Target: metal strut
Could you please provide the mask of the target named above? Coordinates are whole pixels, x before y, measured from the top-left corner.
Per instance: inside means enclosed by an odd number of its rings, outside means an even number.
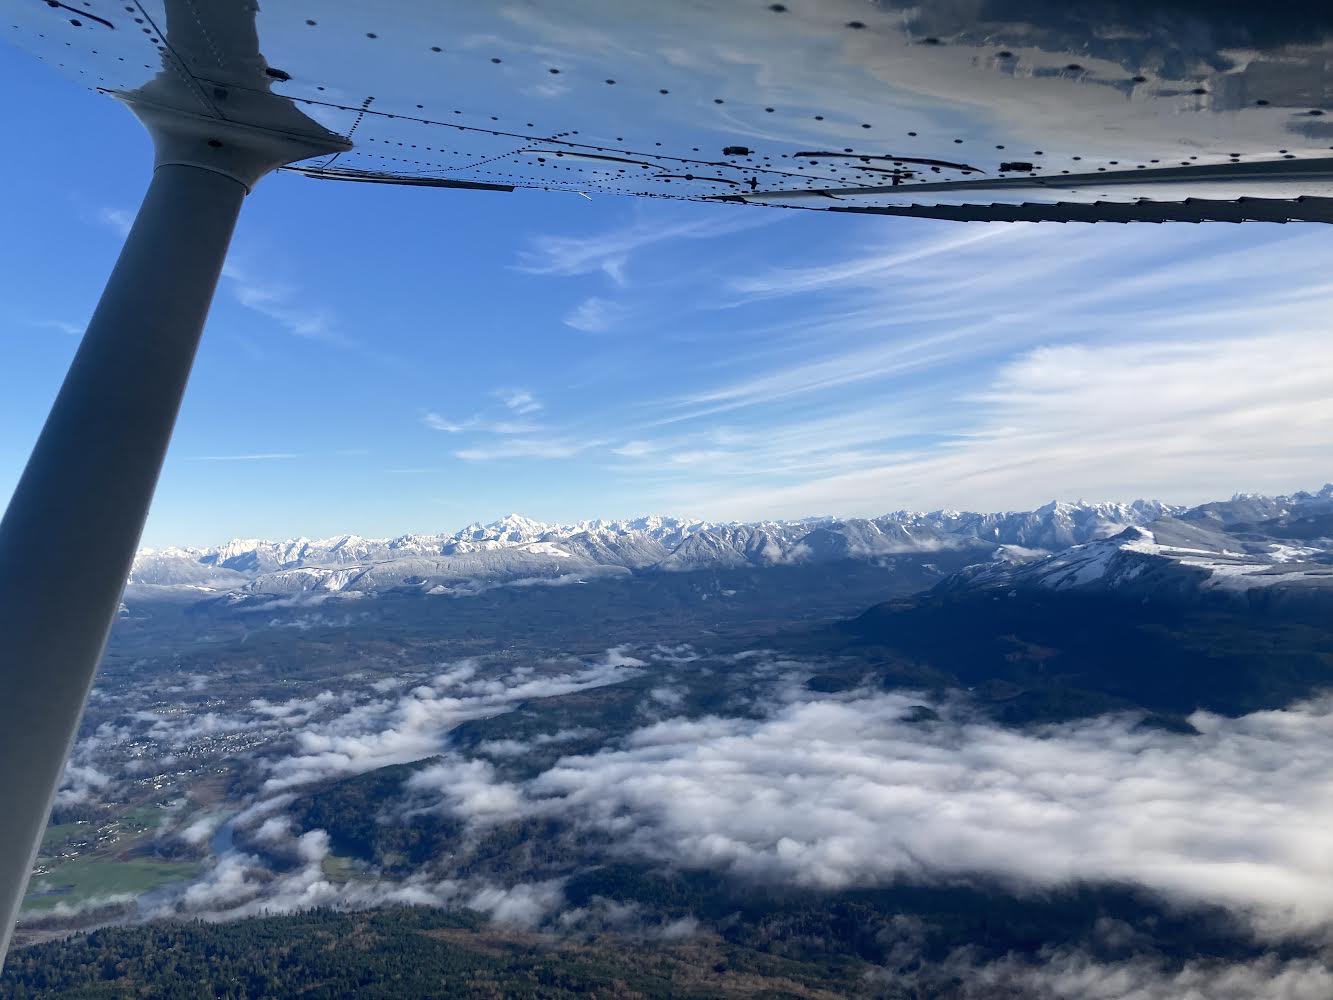
[[[0,525],[0,804],[0,962],[7,948],[55,794],[129,572],[240,207],[250,187],[267,172],[285,163],[346,147],[202,118],[126,99],[153,136],[157,160],[150,186],[98,305]]]

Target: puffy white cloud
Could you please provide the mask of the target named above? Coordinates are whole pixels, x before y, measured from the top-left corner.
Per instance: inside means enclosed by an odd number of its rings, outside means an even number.
[[[221,825],[225,817],[220,813],[212,813],[198,818],[179,832],[178,836],[187,843],[194,845],[200,845],[208,841]]]
[[[320,828],[303,833],[297,840],[297,852],[299,857],[308,864],[319,864],[328,856],[330,847],[330,839],[328,833]]]
[[[111,783],[111,777],[90,764],[75,762],[87,755],[86,749],[84,753],[76,752],[71,762],[67,764],[59,785],[55,800],[56,805],[61,806],[85,802]]]
[[[494,758],[515,758],[523,756],[535,748],[585,738],[596,734],[596,731],[588,728],[561,729],[553,733],[544,733],[535,735],[527,742],[511,739],[488,740],[477,745],[476,750],[486,756]]]
[[[520,789],[515,784],[495,781],[494,765],[482,760],[464,761],[448,761],[428,767],[413,775],[406,783],[408,788],[417,792],[434,792],[449,811],[481,822],[512,817],[521,814],[523,805]]]
[[[490,757],[519,757],[529,752],[530,748],[529,744],[514,739],[486,740],[477,746],[477,751]]]
[[[60,921],[96,911],[129,908],[134,903],[136,896],[131,893],[116,893],[90,897],[74,902],[60,901],[49,907],[35,910],[21,910],[16,922],[21,925],[28,925]]]
[[[301,717],[307,717],[314,714],[321,709],[341,700],[330,691],[326,690],[311,698],[296,698],[278,703],[271,703],[264,699],[252,699],[248,706],[261,715],[291,723],[301,722]]]
[[[559,880],[519,885],[508,888],[494,887],[483,888],[470,896],[466,901],[469,907],[487,914],[494,921],[521,927],[536,927],[565,903]]]
[[[650,909],[634,901],[619,901],[595,894],[584,906],[563,909],[550,924],[561,932],[586,934],[611,931],[622,938],[629,936],[642,939],[668,941],[679,941],[703,932],[702,925],[695,917],[689,916],[666,920]]]
[[[679,707],[684,699],[684,694],[680,691],[669,686],[659,686],[650,690],[649,695],[654,702],[669,708]]]
[[[1103,717],[1029,733],[974,720],[959,706],[940,706],[942,722],[911,722],[913,697],[885,693],[853,700],[802,700],[784,705],[765,718],[672,719],[637,730],[617,749],[565,759],[523,786],[497,780],[488,762],[446,762],[413,778],[417,791],[434,790],[447,811],[483,823],[527,815],[556,815],[613,834],[622,851],[676,865],[724,871],[745,879],[827,889],[885,884],[901,878],[938,882],[991,881],[1025,893],[1090,881],[1137,884],[1180,902],[1218,904],[1242,916],[1261,934],[1308,933],[1333,921],[1333,859],[1326,832],[1333,824],[1333,701],[1230,719],[1199,713],[1191,718],[1201,735],[1185,736],[1137,726],[1136,716]]]
[[[662,939],[668,941],[682,940],[694,936],[700,932],[700,924],[696,918],[687,916],[665,923],[658,932],[658,936]]]
[[[234,907],[245,901],[254,899],[266,886],[267,880],[263,878],[264,869],[258,857],[230,851],[199,880],[187,887],[179,903],[185,909],[191,911],[211,911],[226,907]],[[166,915],[175,908],[163,903],[153,915]]]
[[[291,838],[291,822],[289,818],[282,816],[271,816],[263,821],[254,831],[253,836],[255,841],[262,844],[278,844]]]
[[[464,661],[393,699],[373,699],[332,718],[307,725],[294,738],[296,753],[271,762],[264,790],[270,793],[332,776],[359,773],[387,765],[421,759],[443,751],[449,731],[462,722],[508,712],[521,701],[552,696],[617,683],[631,676],[646,663],[617,647],[607,651],[601,659],[587,664],[574,660],[570,671],[535,674],[520,668],[503,675],[479,677],[475,661]]]
[[[257,856],[234,850],[228,850],[206,874],[179,894],[141,910],[140,917],[196,916],[211,920],[229,920],[264,914],[296,912],[319,906],[350,910],[394,904],[473,908],[487,914],[497,922],[527,928],[539,926],[565,904],[559,880],[499,886],[480,880],[433,879],[421,872],[401,882],[369,878],[333,882],[324,874],[324,863],[330,853],[330,837],[324,829],[313,829],[293,838],[280,816],[265,821],[260,831],[272,828],[271,845],[288,847],[298,866],[293,870],[275,873]]]
[[[964,956],[928,973],[961,983],[955,995],[962,1000],[985,1000],[997,996],[1017,996],[1035,1000],[1324,1000],[1333,994],[1333,967],[1317,959],[1282,959],[1272,954],[1250,961],[1190,961],[1176,967],[1152,958],[1138,958],[1117,962],[1101,962],[1079,951],[1061,950],[1044,952],[1036,962],[1014,957],[980,966],[972,966]],[[885,982],[901,982],[900,975],[886,974]]]
[[[273,816],[277,812],[289,805],[296,798],[294,794],[289,793],[271,797],[255,802],[238,812],[233,819],[233,823],[237,828],[246,829]]]

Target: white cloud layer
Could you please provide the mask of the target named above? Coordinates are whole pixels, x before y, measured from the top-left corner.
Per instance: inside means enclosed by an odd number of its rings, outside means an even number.
[[[1333,417],[1333,342],[1323,335],[1277,333],[1208,341],[1166,340],[1151,344],[1075,345],[1034,349],[999,369],[985,389],[971,394],[967,404],[976,410],[973,422],[935,445],[884,455],[871,467],[815,478],[760,493],[743,490],[717,500],[723,510],[761,510],[775,516],[794,516],[816,510],[879,509],[890,496],[908,507],[935,507],[946,496],[950,505],[981,509],[1019,508],[1042,498],[1149,496],[1190,503],[1243,490],[1279,492],[1295,484],[1327,479]]]
[[[619,749],[566,759],[524,786],[495,781],[489,763],[447,762],[413,777],[417,789],[437,789],[447,810],[480,823],[526,815],[561,815],[612,834],[623,851],[677,865],[724,871],[748,880],[833,889],[886,884],[902,877],[933,882],[988,880],[1027,893],[1089,881],[1140,885],[1182,903],[1218,904],[1240,915],[1264,935],[1312,932],[1333,922],[1333,857],[1326,834],[1333,824],[1333,701],[1230,719],[1199,713],[1191,719],[1202,734],[1190,737],[1137,727],[1135,717],[1107,717],[1025,733],[970,720],[961,709],[943,708],[944,722],[907,722],[913,698],[887,693],[853,700],[794,701],[764,719],[673,719],[640,729]]]
[[[640,421],[606,420],[625,434],[607,445],[618,470],[673,505],[741,519],[829,514],[867,515],[898,508],[1026,509],[1053,499],[1132,499],[1143,495],[1188,504],[1241,490],[1279,492],[1327,479],[1333,432],[1333,351],[1327,332],[1333,285],[1319,267],[1320,234],[1302,231],[1155,230],[983,225],[864,227],[849,249],[799,254],[799,265],[784,265],[780,247],[754,272],[722,279],[735,301],[711,317],[717,326],[709,354],[690,367],[673,366],[674,395],[639,408]]]
[[[472,908],[488,915],[494,922],[525,928],[538,927],[565,904],[560,880],[499,886],[476,880],[432,879],[422,874],[398,883],[375,879],[329,880],[323,866],[330,853],[330,837],[323,829],[313,829],[295,837],[269,822],[264,823],[266,847],[287,851],[298,861],[297,868],[276,875],[256,856],[229,849],[205,875],[176,897],[159,901],[140,914],[146,918],[189,915],[212,920],[232,920],[251,916],[295,912],[321,907],[351,910],[398,904]]]
[[[525,699],[547,697],[616,683],[632,676],[645,663],[614,647],[599,660],[586,664],[575,661],[571,670],[538,674],[530,667],[520,667],[503,676],[479,676],[476,661],[462,660],[396,698],[375,699],[355,705],[342,714],[316,724],[308,724],[294,736],[295,752],[274,762],[264,786],[266,794],[333,776],[360,773],[387,765],[421,759],[442,751],[448,732],[463,721],[505,713]]]
[[[86,753],[74,755],[65,767],[55,799],[56,806],[66,806],[86,801],[98,791],[105,788],[112,781],[111,777],[90,764],[77,762],[88,759],[90,755]]]
[[[404,814],[429,807],[466,819],[476,828],[531,817],[555,817],[631,859],[711,871],[770,886],[838,890],[913,881],[937,884],[998,884],[1023,896],[1086,883],[1141,886],[1172,904],[1222,906],[1264,943],[1303,938],[1333,945],[1333,856],[1328,836],[1333,820],[1333,697],[1234,719],[1196,712],[1194,737],[1141,727],[1137,715],[1107,716],[1024,732],[978,718],[963,700],[935,704],[937,721],[914,721],[917,696],[859,690],[823,697],[805,689],[811,665],[758,651],[731,656],[728,668],[746,672],[745,717],[672,718],[642,726],[596,753],[568,756],[530,780],[508,777],[503,770],[532,750],[594,735],[587,730],[556,729],[530,738],[488,740],[473,759],[449,749],[448,732],[461,721],[511,711],[520,704],[663,672],[641,691],[641,711],[676,712],[688,678],[670,676],[671,664],[697,660],[694,650],[660,648],[640,656],[616,647],[595,658],[486,669],[482,661],[464,660],[280,702],[259,699],[201,716],[169,711],[131,713],[80,741],[64,789],[84,798],[115,791],[118,779],[95,767],[96,751],[149,737],[163,748],[187,748],[191,739],[244,732],[266,740],[256,758],[268,779],[261,794],[232,820],[263,858],[229,846],[199,880],[169,898],[141,904],[141,916],[174,913],[222,919],[324,906],[360,908],[390,903],[472,907],[514,926],[590,930],[627,928],[668,939],[701,931],[692,920],[667,927],[657,915],[602,901],[571,911],[552,872],[506,886],[430,864],[400,882],[363,872],[349,881],[328,878],[329,836],[321,829],[299,832],[287,812],[302,784],[438,754],[443,758],[406,779]],[[1031,997],[1134,998],[1265,996],[1290,1000],[1326,995],[1333,973],[1319,960],[1273,957],[1230,963],[1200,961],[1174,967],[1144,956],[1116,962],[1058,949],[1032,961],[1015,958],[983,965],[962,953],[932,972],[962,978],[965,997],[988,997],[1003,988]],[[221,811],[191,817],[178,836],[200,845],[217,833]]]
[[[1177,969],[1147,957],[1116,962],[1101,962],[1078,951],[1060,950],[1045,952],[1037,963],[1014,958],[974,967],[965,957],[945,965],[944,971],[962,981],[957,996],[962,1000],[988,1000],[996,996],[1013,996],[1033,1000],[1323,1000],[1333,994],[1333,971],[1327,963],[1312,959],[1283,960],[1272,955],[1246,962],[1190,961]]]

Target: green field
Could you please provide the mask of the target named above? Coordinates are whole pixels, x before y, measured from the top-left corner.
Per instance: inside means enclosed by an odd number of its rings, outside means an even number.
[[[97,829],[85,823],[67,822],[69,823],[49,824],[43,834],[42,851],[44,853],[78,836],[93,833]]]
[[[352,859],[335,855],[331,855],[323,859],[321,866],[323,874],[332,883],[346,883],[355,877],[356,868]]]
[[[128,830],[150,830],[156,827],[167,810],[156,804],[139,805],[122,816],[122,822]]]
[[[123,894],[139,894],[173,882],[189,878],[198,872],[198,864],[191,862],[173,862],[148,859],[121,860],[105,857],[90,856],[72,859],[61,864],[49,874],[32,878],[24,904],[25,911],[38,912],[54,908],[59,903],[77,904],[86,900]]]

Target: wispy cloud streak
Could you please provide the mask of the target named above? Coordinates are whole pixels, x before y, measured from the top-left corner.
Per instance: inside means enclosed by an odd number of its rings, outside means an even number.
[[[304,457],[301,453],[287,452],[269,452],[267,453],[247,453],[216,455],[188,456],[189,461],[220,462],[286,460]]]
[[[250,269],[230,258],[224,266],[223,274],[235,299],[240,305],[274,321],[294,336],[321,341],[343,347],[353,346],[353,341],[337,330],[332,309],[318,305],[312,305],[306,301],[308,296],[285,284],[261,278]]]
[[[533,274],[567,277],[601,273],[619,286],[627,283],[626,267],[632,254],[648,248],[677,240],[707,240],[740,232],[775,221],[759,212],[734,212],[668,222],[646,219],[621,228],[580,237],[561,235],[539,235],[532,238],[529,247],[519,254],[518,269]]]

